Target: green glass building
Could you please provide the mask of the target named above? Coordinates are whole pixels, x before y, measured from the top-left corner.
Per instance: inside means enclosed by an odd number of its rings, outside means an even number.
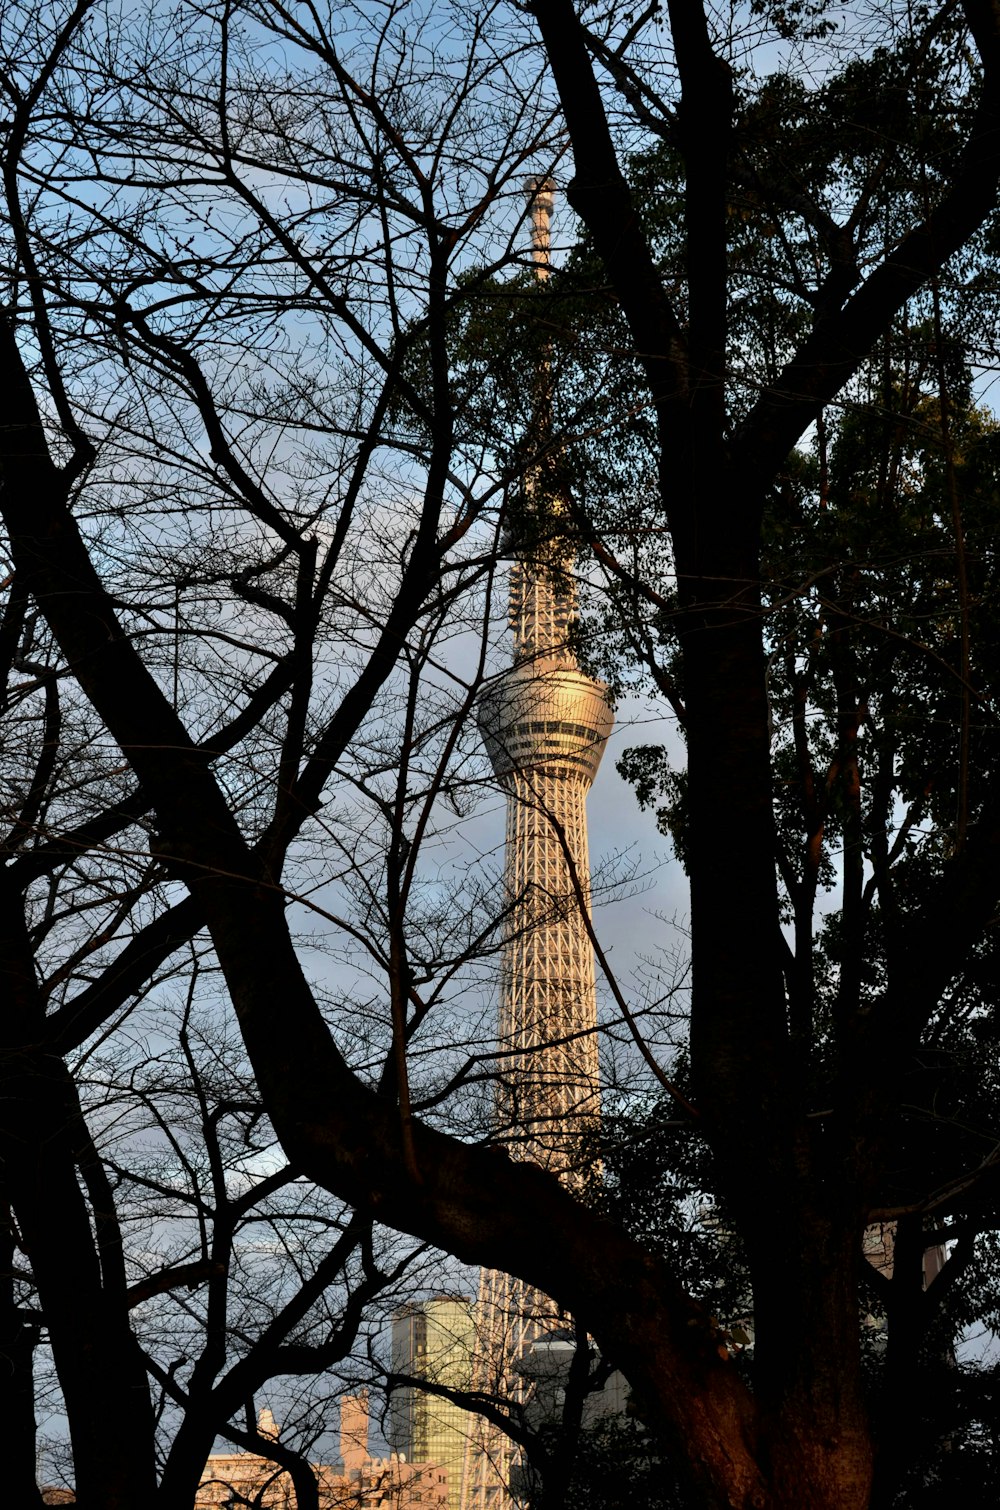
[[[393,1373],[465,1390],[471,1388],[475,1337],[473,1306],[471,1300],[443,1295],[401,1307],[392,1320],[392,1365]],[[455,1403],[420,1389],[418,1385],[402,1385],[394,1390],[390,1399],[388,1433],[391,1447],[412,1463],[433,1462],[446,1468],[449,1510],[461,1510],[463,1473],[466,1460],[466,1445],[476,1419]]]

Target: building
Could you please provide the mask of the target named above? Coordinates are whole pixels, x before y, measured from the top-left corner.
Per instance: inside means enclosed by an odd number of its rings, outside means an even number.
[[[368,1446],[369,1418],[367,1393],[363,1392],[341,1401],[340,1444],[342,1467],[313,1463],[321,1510],[449,1510],[447,1468],[438,1461],[412,1463],[395,1451],[387,1458],[371,1457]],[[298,1510],[292,1477],[267,1455],[240,1451],[209,1456],[195,1500],[195,1510],[236,1510],[236,1506],[248,1506],[258,1510]],[[280,1432],[269,1410],[260,1414],[258,1433],[277,1442]]]
[[[416,1378],[459,1390],[468,1390],[472,1378],[476,1336],[472,1302],[462,1298],[444,1295],[403,1307],[394,1315],[392,1333],[392,1371],[397,1376]],[[467,1410],[453,1401],[416,1386],[397,1386],[390,1397],[388,1433],[390,1445],[413,1465],[427,1461],[443,1465],[447,1472],[449,1510],[462,1510],[462,1479],[472,1418]]]

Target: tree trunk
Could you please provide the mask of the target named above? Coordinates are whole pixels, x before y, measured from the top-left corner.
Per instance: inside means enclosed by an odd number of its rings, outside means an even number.
[[[17,1224],[20,1244],[31,1266],[69,1421],[76,1471],[77,1503],[88,1510],[131,1510],[151,1502],[155,1489],[153,1420],[145,1369],[128,1321],[123,1278],[118,1283],[107,1260],[102,1267],[77,1171],[78,1151],[88,1142],[75,1092],[63,1060],[39,1047],[44,1037],[43,1012],[35,981],[20,897],[0,897],[0,972],[6,984],[5,1011],[0,1029],[0,1148],[5,1190]],[[100,1228],[108,1213],[94,1212],[95,1227]]]
[[[42,1502],[36,1479],[36,1422],[34,1410],[33,1355],[41,1327],[18,1312],[15,1301],[14,1265],[16,1252],[9,1220],[0,1230],[0,1419],[4,1424],[6,1443],[4,1462],[4,1491],[11,1504],[29,1510],[41,1510]]]

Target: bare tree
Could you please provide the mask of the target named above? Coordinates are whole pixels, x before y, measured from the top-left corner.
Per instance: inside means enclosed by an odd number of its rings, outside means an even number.
[[[323,1370],[353,1343],[362,1304],[386,1282],[372,1247],[373,1210],[318,1203],[315,1220],[344,1230],[299,1260],[298,1282],[240,1347],[232,1328],[246,1223],[278,1220],[272,1201],[309,1171],[298,1159],[234,1196],[222,1142],[266,1124],[258,1090],[234,1095],[194,1052],[186,1015],[180,1032],[162,990],[173,973],[217,969],[205,911],[133,752],[146,735],[107,727],[75,673],[93,659],[83,640],[109,633],[131,669],[114,694],[120,711],[157,708],[171,722],[173,753],[213,795],[206,810],[175,787],[187,823],[236,848],[218,872],[238,936],[255,926],[241,911],[246,882],[295,957],[295,930],[313,929],[312,959],[325,931],[361,953],[341,986],[322,962],[316,990],[263,939],[246,956],[274,1032],[301,998],[323,1043],[336,1024],[364,1096],[396,1117],[420,1082],[406,1063],[406,1042],[435,1010],[435,1032],[455,974],[493,938],[493,916],[427,893],[414,866],[436,800],[462,804],[463,722],[481,666],[485,593],[504,482],[456,442],[445,336],[449,268],[488,244],[498,265],[509,259],[518,221],[506,201],[549,126],[503,75],[508,42],[488,17],[471,27],[443,89],[436,30],[358,13],[347,36],[281,7],[138,17],[85,3],[12,14],[6,40],[6,229],[12,269],[5,329],[7,373],[20,396],[3,470],[5,496],[35,513],[37,462],[52,515],[69,524],[70,616],[85,638],[63,643],[41,612],[43,567],[37,516],[23,557],[12,528],[3,637],[10,758],[4,942],[14,1008],[8,1026],[3,1173],[13,1241],[28,1263],[38,1309],[26,1320],[10,1296],[14,1400],[31,1398],[31,1338],[44,1326],[69,1422],[77,1497],[82,1504],[185,1503],[213,1438],[272,1374]],[[188,1363],[163,1356],[137,1310],[161,1294],[177,1310],[189,1284],[203,1284],[206,1307],[188,1305]],[[171,1180],[143,1171],[133,1141],[152,1125],[166,1144]],[[143,1222],[167,1242],[168,1214],[183,1234],[170,1262],[152,1265],[135,1238]],[[325,1343],[303,1340],[302,1328],[337,1281]],[[154,1436],[182,1412],[157,1491]],[[472,626],[472,660],[452,669],[445,639]],[[429,393],[406,372],[413,343],[429,352]],[[191,1155],[176,1110],[186,1098],[201,1152]],[[100,1055],[116,1066],[111,1092],[94,1096]],[[475,147],[485,93],[494,96],[488,141]],[[141,1190],[173,1205],[150,1215],[136,1200]],[[34,1484],[29,1435],[17,1471]],[[97,622],[83,604],[93,589],[104,605]],[[155,1071],[141,1068],[152,1035]],[[349,1263],[361,1265],[345,1303]],[[176,1081],[160,1072],[179,1055]]]

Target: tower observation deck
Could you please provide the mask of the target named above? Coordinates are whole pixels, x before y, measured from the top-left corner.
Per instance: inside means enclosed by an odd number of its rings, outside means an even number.
[[[514,667],[490,686],[479,704],[479,724],[493,767],[508,795],[504,874],[508,914],[501,987],[498,1044],[498,1127],[513,1157],[526,1157],[562,1173],[571,1171],[583,1129],[597,1119],[599,1107],[594,956],[586,921],[590,900],[590,877],[585,803],[613,723],[604,685],[581,672],[569,640],[577,602],[571,561],[558,541],[513,562],[510,615],[515,641]]]
[[[572,642],[577,615],[576,552],[570,536],[565,501],[546,481],[545,450],[552,445],[550,375],[544,360],[537,381],[536,435],[540,460],[526,477],[519,538],[515,539],[510,582],[509,620],[513,635],[513,665],[486,688],[478,704],[478,722],[493,768],[508,797],[504,876],[507,909],[497,1041],[497,1134],[513,1158],[531,1160],[572,1181],[579,1167],[581,1143],[600,1116],[594,955],[589,929],[590,881],[585,802],[614,722],[605,685],[582,672]],[[479,1306],[483,1334],[483,1388],[518,1399],[526,1388],[520,1363],[534,1339],[557,1323],[553,1303],[504,1274],[482,1271]],[[467,1462],[464,1510],[500,1510],[509,1504],[510,1443],[495,1428],[489,1428]],[[548,278],[552,184],[532,180],[528,186],[536,277]]]

